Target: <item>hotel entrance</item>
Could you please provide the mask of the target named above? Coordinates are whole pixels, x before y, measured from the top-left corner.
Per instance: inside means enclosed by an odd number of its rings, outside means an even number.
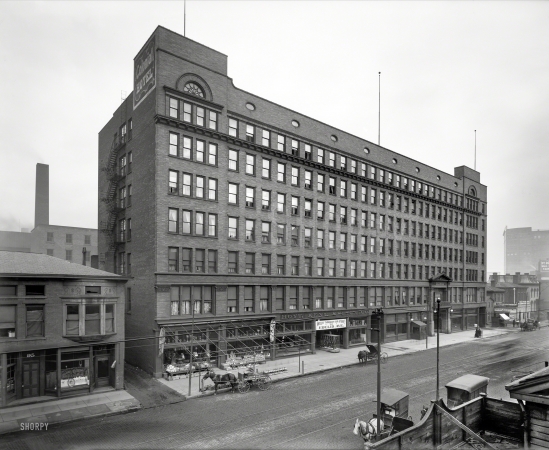
[[[347,319],[334,319],[332,320],[317,320],[315,323],[317,348],[330,351],[339,350],[343,343],[343,338],[344,332],[347,327]]]

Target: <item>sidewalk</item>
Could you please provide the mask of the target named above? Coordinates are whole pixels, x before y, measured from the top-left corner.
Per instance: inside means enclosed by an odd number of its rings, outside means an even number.
[[[358,346],[347,349],[342,349],[337,353],[332,353],[322,350],[317,350],[315,354],[305,353],[300,357],[294,356],[264,363],[256,366],[259,373],[267,370],[287,368],[286,371],[270,375],[273,382],[348,366],[358,364],[357,354],[363,347]],[[209,390],[202,394],[199,390],[199,374],[197,373],[192,376],[190,396],[189,392],[189,380],[186,376],[170,381],[162,379],[157,380],[188,398],[194,398],[214,394]],[[426,350],[426,340],[404,340],[381,345],[381,351],[392,357]],[[475,329],[440,335],[439,343],[440,347],[452,345],[475,340],[474,335]],[[520,328],[484,328],[482,339],[514,332],[520,331]],[[436,349],[436,336],[428,337],[428,349]],[[238,370],[225,371],[221,369],[215,369],[215,373],[225,373],[230,372],[238,376]],[[214,386],[210,379],[204,380],[204,386]],[[230,388],[218,389],[218,393],[229,391]],[[304,368],[304,374],[299,370]],[[300,368],[300,361],[303,365]]]
[[[122,413],[136,410],[141,407],[140,403],[125,390],[110,390],[104,392],[82,396],[9,407],[0,409],[0,434],[24,430],[31,430],[46,429],[54,424],[90,417]]]

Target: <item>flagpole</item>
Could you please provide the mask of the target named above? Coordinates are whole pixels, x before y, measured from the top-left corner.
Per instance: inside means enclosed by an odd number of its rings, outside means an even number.
[[[476,145],[476,130],[474,130],[475,136],[475,145],[474,149],[475,147],[474,158],[474,169],[476,172],[476,156],[477,152]]]
[[[184,0],[184,38],[186,35],[186,0]]]
[[[378,145],[380,145],[380,76],[381,72],[378,72]]]

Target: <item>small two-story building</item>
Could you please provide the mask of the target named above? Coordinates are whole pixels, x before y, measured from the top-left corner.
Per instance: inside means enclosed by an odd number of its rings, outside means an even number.
[[[46,400],[48,396],[54,398],[88,394],[101,387],[117,389],[123,389],[124,370],[124,340],[125,290],[126,278],[110,273],[42,254],[20,252],[0,251],[0,407],[12,406],[27,399]]]

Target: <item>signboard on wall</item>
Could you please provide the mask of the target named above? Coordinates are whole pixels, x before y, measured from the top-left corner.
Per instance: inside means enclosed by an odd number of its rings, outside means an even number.
[[[540,280],[544,280],[545,281],[549,280],[549,260],[541,260],[539,263]]]
[[[155,36],[153,36],[143,48],[134,60],[134,88],[133,97],[134,101],[133,107],[134,109],[154,90],[156,83],[156,71]]]
[[[317,320],[316,323],[316,331],[322,330],[333,329],[342,328],[346,328],[347,324],[347,319],[335,319],[331,320]]]

